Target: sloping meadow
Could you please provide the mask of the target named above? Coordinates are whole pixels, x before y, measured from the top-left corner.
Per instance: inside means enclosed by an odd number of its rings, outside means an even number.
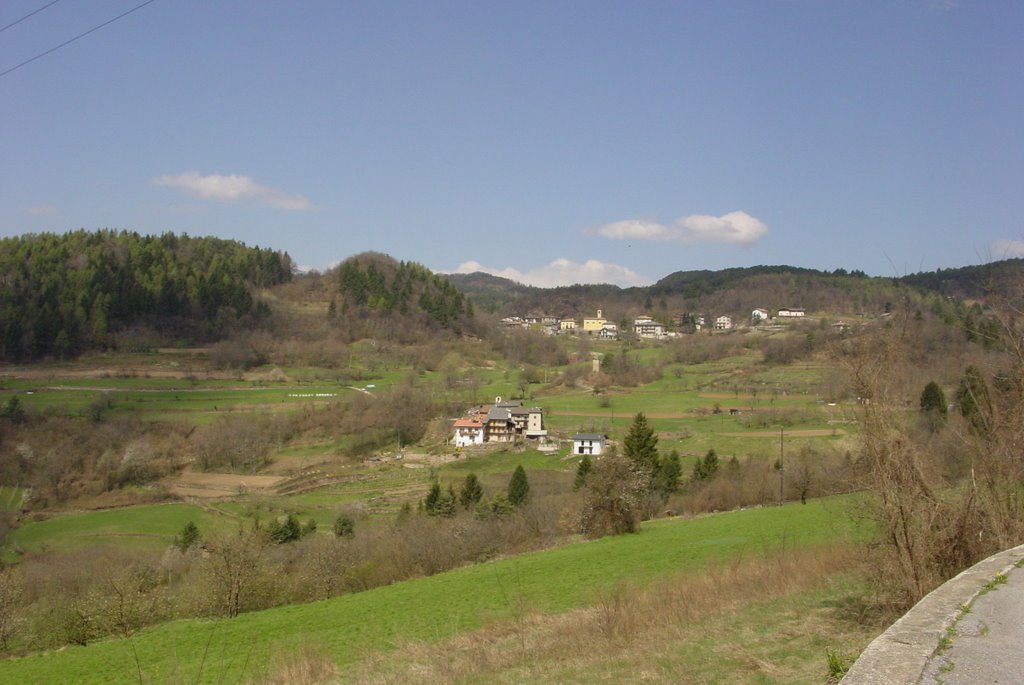
[[[246,682],[265,672],[273,656],[314,643],[345,673],[355,664],[413,640],[425,644],[438,643],[496,622],[521,620],[526,614],[558,616],[584,607],[600,606],[621,582],[639,589],[687,571],[722,568],[723,562],[738,564],[778,558],[780,551],[804,552],[860,545],[871,531],[850,514],[859,496],[845,496],[777,507],[751,509],[688,519],[668,519],[645,524],[639,534],[599,539],[472,566],[325,601],[245,614],[231,620],[183,620],[141,631],[128,640],[113,640],[0,662],[0,682],[37,683],[195,682],[199,683]]]

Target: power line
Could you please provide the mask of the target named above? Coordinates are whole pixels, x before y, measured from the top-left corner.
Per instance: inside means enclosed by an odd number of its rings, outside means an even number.
[[[48,55],[92,33],[107,26],[132,13],[156,1],[154,0],[147,0],[140,4],[105,22],[94,27],[64,42],[10,68],[0,73],[0,78],[38,59]]]
[[[60,1],[61,0],[52,0],[52,1],[9,24],[1,28],[0,27],[0,32],[6,31],[8,29],[35,15]]]

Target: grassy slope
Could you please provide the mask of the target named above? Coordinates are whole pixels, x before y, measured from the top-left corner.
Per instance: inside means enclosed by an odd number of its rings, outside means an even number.
[[[225,529],[231,525],[230,520],[210,513],[196,505],[172,503],[67,514],[44,520],[24,523],[9,535],[3,549],[19,548],[28,551],[67,551],[83,547],[108,544],[140,546],[160,550],[170,545],[188,521],[193,521],[204,531]]]
[[[778,508],[751,509],[688,520],[666,520],[647,524],[639,535],[602,539],[496,561],[322,602],[252,613],[230,621],[181,621],[143,631],[130,642],[114,640],[52,653],[0,662],[0,682],[37,683],[93,683],[138,682],[131,649],[136,649],[145,673],[159,683],[179,676],[190,682],[236,681],[264,664],[272,648],[311,642],[323,645],[340,665],[349,664],[367,653],[405,639],[440,640],[458,632],[474,629],[490,620],[510,617],[519,606],[547,612],[562,612],[591,602],[597,593],[622,579],[643,583],[716,560],[757,556],[782,546],[798,548],[862,537],[867,533],[846,514],[855,498],[843,497]],[[206,651],[206,666],[200,666]]]

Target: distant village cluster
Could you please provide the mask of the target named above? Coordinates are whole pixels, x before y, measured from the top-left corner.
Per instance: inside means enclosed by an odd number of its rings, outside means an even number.
[[[584,317],[581,324],[576,318],[567,318],[545,315],[529,314],[525,316],[512,316],[501,319],[501,324],[510,328],[539,328],[550,335],[582,333],[604,339],[617,339],[621,332],[620,325],[605,318],[602,314],[602,309],[597,309],[595,317]],[[712,316],[681,314],[666,320],[658,320],[645,314],[632,319],[631,332],[638,337],[648,339],[665,339],[692,332],[699,332],[704,330],[727,331],[737,326],[732,317],[727,315]],[[775,317],[771,317],[769,310],[755,307],[750,316],[750,324],[756,325],[776,319],[788,320],[799,319],[805,317],[805,310],[801,308],[781,308],[777,310]]]

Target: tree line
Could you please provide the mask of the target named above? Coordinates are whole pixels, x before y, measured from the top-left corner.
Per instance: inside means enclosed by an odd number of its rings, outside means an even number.
[[[81,230],[64,234],[29,234],[0,240],[0,359],[11,361],[33,360],[49,356],[68,358],[90,349],[113,346],[118,332],[136,325],[148,326],[163,335],[202,341],[214,340],[247,318],[258,318],[268,313],[266,305],[253,298],[251,288],[278,284],[292,279],[292,261],[285,252],[249,247],[236,241],[165,233],[156,237],[129,231],[102,230],[91,232]]]

